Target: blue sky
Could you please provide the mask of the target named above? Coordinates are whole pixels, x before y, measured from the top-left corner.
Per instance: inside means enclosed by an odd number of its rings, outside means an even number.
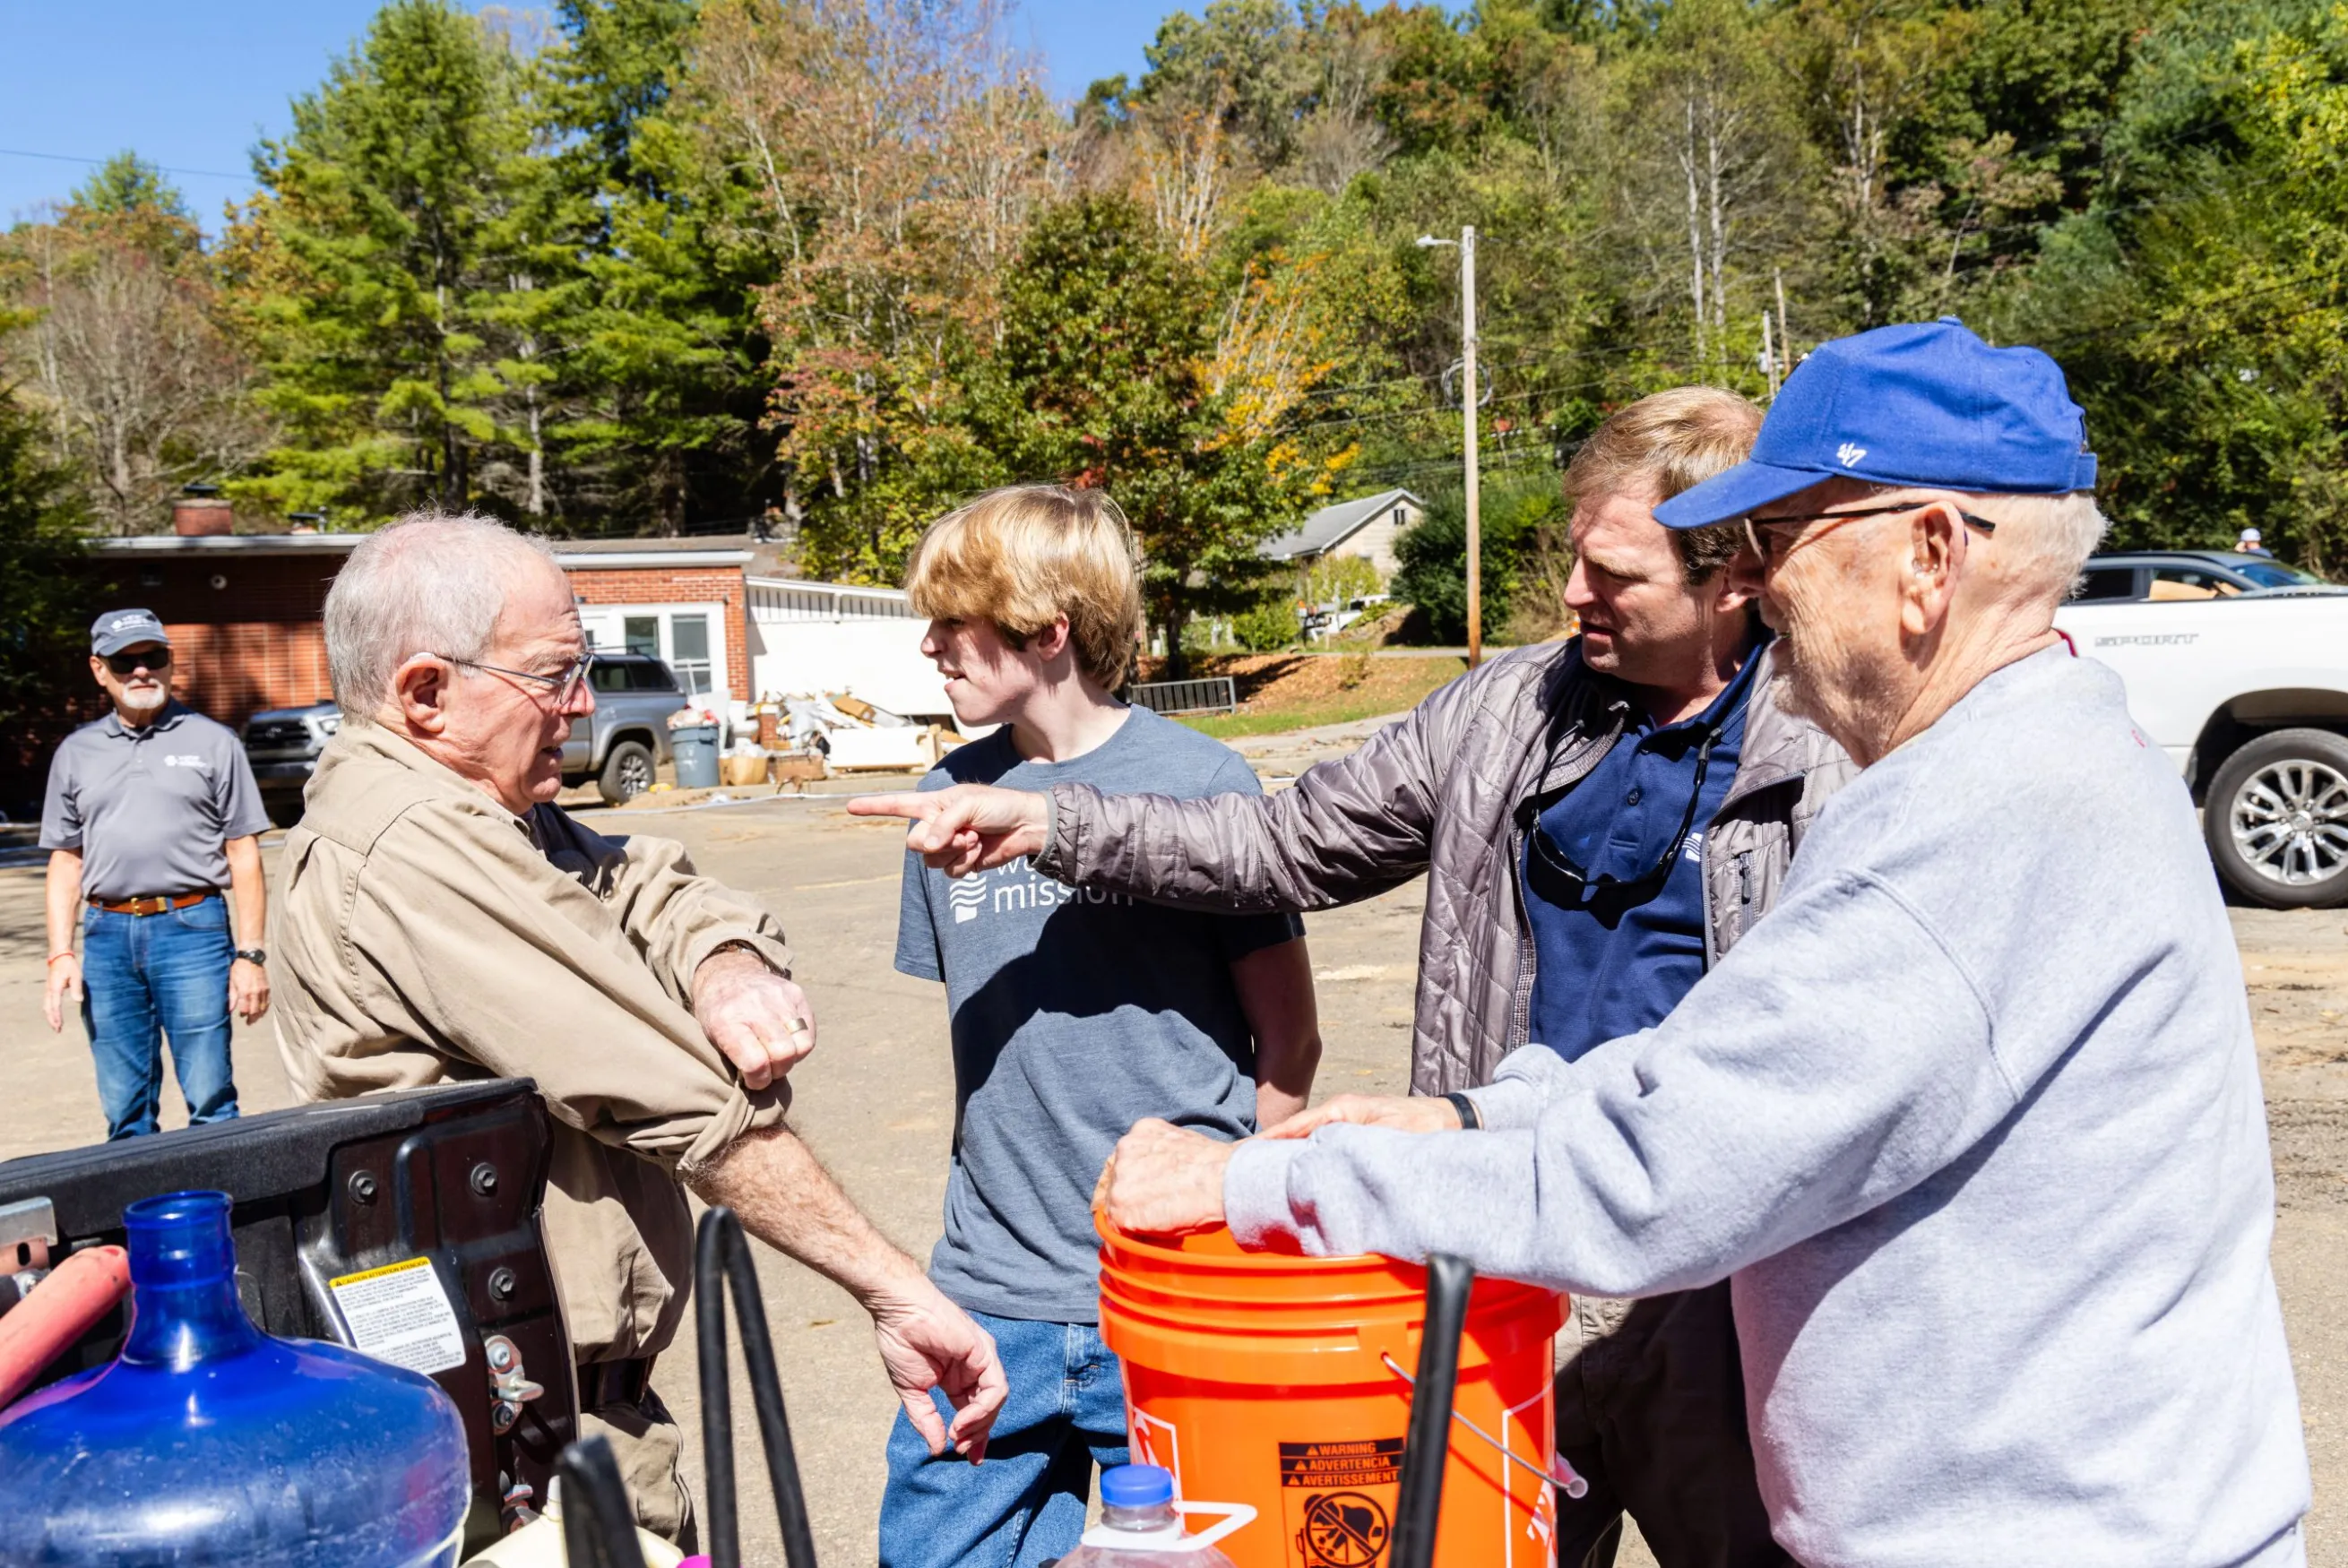
[[[66,194],[87,176],[94,160],[128,148],[167,168],[208,230],[217,231],[221,205],[250,191],[249,153],[257,141],[288,128],[288,102],[323,79],[328,61],[361,36],[377,5],[367,0],[0,0],[0,226]],[[1073,98],[1094,79],[1121,72],[1136,76],[1162,16],[1183,6],[1152,0],[1025,0],[1013,21],[1014,42],[1044,56],[1058,95]]]

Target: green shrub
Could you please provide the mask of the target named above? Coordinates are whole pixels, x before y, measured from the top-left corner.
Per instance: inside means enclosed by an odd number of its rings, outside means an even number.
[[[1281,651],[1297,641],[1303,627],[1292,602],[1285,595],[1270,599],[1232,619],[1233,634],[1242,646],[1257,653]]]
[[[1493,640],[1508,626],[1516,593],[1529,564],[1544,526],[1562,524],[1564,508],[1556,474],[1541,469],[1488,479],[1481,492],[1481,608],[1484,637]],[[1440,644],[1464,641],[1466,635],[1466,522],[1463,493],[1454,488],[1429,494],[1425,518],[1395,541],[1400,564],[1391,591],[1424,612],[1429,634]]]

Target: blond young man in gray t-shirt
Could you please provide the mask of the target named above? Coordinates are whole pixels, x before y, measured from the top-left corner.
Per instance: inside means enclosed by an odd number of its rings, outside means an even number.
[[[983,1468],[930,1456],[903,1418],[892,1434],[880,1531],[882,1568],[943,1568],[966,1562],[1036,1565],[1073,1551],[1084,1526],[1092,1468],[1125,1462],[1125,1412],[1118,1363],[1100,1339],[1091,1192],[1111,1146],[1137,1120],[1153,1116],[1231,1141],[1303,1109],[1321,1046],[1302,924],[1288,915],[1234,917],[1182,911],[1063,887],[1020,862],[958,884],[908,856],[896,962],[901,972],[944,982],[952,1018],[957,1112],[943,1236],[931,1258],[931,1278],[994,1337],[1011,1386]],[[976,781],[1035,791],[1067,781],[1192,796],[1261,789],[1243,760],[1214,740],[1117,700],[1142,620],[1134,545],[1122,516],[1101,492],[1028,485],[983,495],[931,528],[908,574],[913,604],[931,622],[923,642],[963,723],[1001,727],[947,755],[923,789]]]

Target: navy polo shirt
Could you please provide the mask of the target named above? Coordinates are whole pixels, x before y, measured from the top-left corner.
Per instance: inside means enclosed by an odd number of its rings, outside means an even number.
[[[1521,871],[1537,961],[1529,1037],[1572,1061],[1600,1043],[1656,1024],[1704,973],[1705,903],[1701,864],[1704,831],[1725,800],[1737,769],[1755,659],[1748,657],[1737,678],[1699,715],[1661,727],[1639,712],[1598,765],[1540,812],[1527,836]],[[1684,820],[1691,825],[1676,852],[1671,847]],[[1666,852],[1673,856],[1668,869],[1653,875]]]

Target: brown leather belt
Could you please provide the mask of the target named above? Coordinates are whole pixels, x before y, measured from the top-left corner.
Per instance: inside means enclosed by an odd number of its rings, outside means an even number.
[[[142,917],[152,916],[193,906],[217,895],[216,888],[173,896],[151,896],[116,901],[107,901],[96,897],[88,899],[90,906],[103,912],[129,914]]]
[[[638,1405],[650,1389],[654,1358],[647,1357],[625,1360],[579,1364],[576,1368],[581,1409],[589,1412],[611,1405]]]

